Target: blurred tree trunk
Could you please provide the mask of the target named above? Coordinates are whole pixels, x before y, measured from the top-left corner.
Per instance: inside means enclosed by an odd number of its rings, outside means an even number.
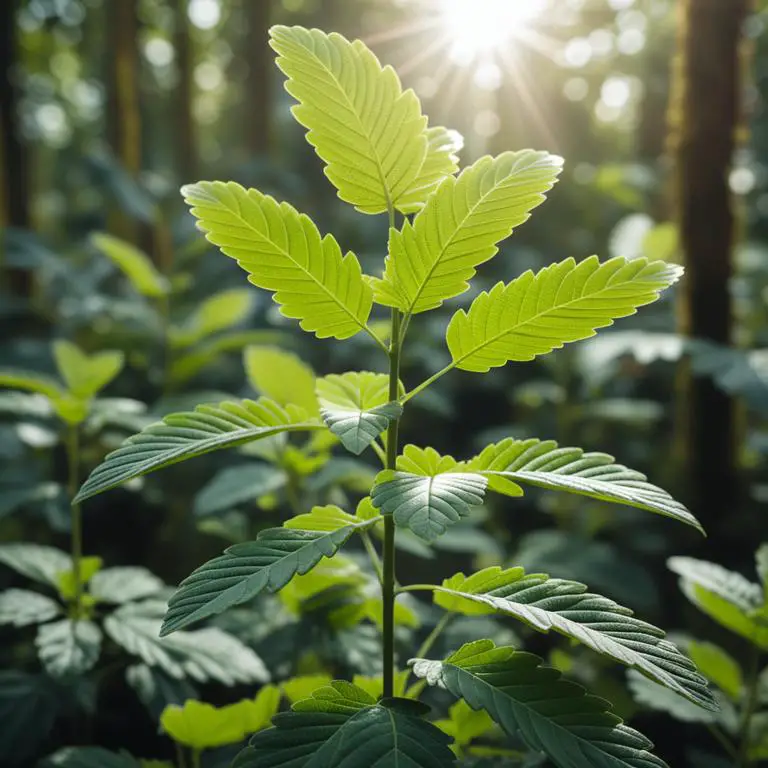
[[[742,29],[750,0],[682,0],[680,7],[678,51],[674,75],[670,116],[670,147],[675,156],[677,217],[687,273],[682,283],[683,298],[679,328],[686,337],[709,340],[727,346],[732,340],[732,315],[729,288],[735,219],[728,179],[741,117],[742,73],[740,51]],[[678,404],[690,501],[704,526],[716,531],[716,522],[734,502],[737,490],[734,432],[734,405],[731,399],[713,384],[710,378],[695,377],[686,369],[680,387]]]
[[[113,150],[124,171],[135,179],[141,169],[141,120],[138,77],[139,73],[139,63],[137,47],[138,22],[137,13],[139,0],[111,0],[107,7],[108,47],[111,65],[107,122],[109,139]],[[139,226],[121,211],[114,211],[109,228],[118,236],[138,244]]]
[[[249,159],[269,153],[270,144],[271,105],[273,53],[268,44],[268,32],[270,25],[272,6],[272,0],[261,0],[257,2],[245,0],[243,10],[248,22],[248,34],[246,38],[246,48],[244,52],[248,70],[245,105],[246,109],[246,145],[248,149]]]
[[[0,5],[0,229],[7,227],[29,227],[29,199],[28,148],[20,136],[18,117],[19,91],[17,87],[18,76],[15,70],[19,60],[16,18],[17,0],[7,0]],[[24,296],[29,295],[31,288],[30,273],[8,269],[2,276],[7,277],[9,290]]]
[[[193,87],[194,53],[188,14],[188,0],[175,0],[175,21],[174,44],[179,81],[175,93],[176,100],[175,109],[176,127],[174,138],[177,155],[177,167],[178,179],[184,183],[197,180],[198,172],[198,161],[197,140],[193,112]]]

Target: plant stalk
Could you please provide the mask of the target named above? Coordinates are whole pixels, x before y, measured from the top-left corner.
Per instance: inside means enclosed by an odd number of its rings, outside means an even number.
[[[753,762],[749,759],[750,722],[758,702],[758,689],[760,666],[760,650],[755,643],[753,651],[747,684],[747,694],[745,702],[739,731],[740,741],[739,758],[737,764],[740,768],[745,768]]]
[[[395,523],[392,515],[385,515],[384,524],[382,598],[383,620],[383,697],[390,697],[394,695],[394,629],[395,577]],[[398,310],[393,309],[390,353],[389,388],[389,397],[391,401],[397,400],[398,392],[401,347],[400,330],[401,316]],[[395,470],[398,451],[399,418],[390,423],[387,433],[386,456],[386,469]]]
[[[71,527],[70,538],[73,573],[75,613],[74,619],[80,618],[83,588],[81,577],[81,562],[83,554],[82,541],[82,516],[80,504],[71,504]],[[68,482],[67,489],[70,500],[76,495],[79,484],[79,431],[77,425],[69,425],[65,441],[68,467]]]

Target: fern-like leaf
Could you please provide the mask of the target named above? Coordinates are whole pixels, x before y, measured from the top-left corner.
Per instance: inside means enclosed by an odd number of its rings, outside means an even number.
[[[277,65],[287,77],[286,90],[300,103],[291,109],[296,120],[308,130],[307,139],[326,164],[325,174],[338,190],[339,197],[364,213],[376,214],[386,211],[391,204],[400,209],[400,200],[405,200],[405,210],[412,210],[414,184],[419,177],[427,155],[428,143],[426,124],[418,99],[412,90],[403,91],[397,75],[391,67],[382,67],[374,54],[360,41],[349,41],[339,34],[295,27],[275,26],[270,31],[272,48],[278,53]]]
[[[224,402],[216,406],[201,405],[193,412],[172,414],[131,437],[118,449],[107,456],[104,462],[93,471],[76,496],[75,503],[89,498],[149,472],[213,451],[237,446],[285,432],[325,429],[319,420],[310,418],[302,409],[292,406],[283,408],[267,398],[261,398],[257,401]]]
[[[289,712],[279,714],[272,720],[275,727],[255,735],[248,746],[235,760],[233,768],[381,768],[400,765],[404,768],[448,768],[455,764],[455,758],[448,746],[452,739],[422,717],[429,708],[412,700],[400,699],[385,699],[378,702],[364,690],[346,681],[335,681],[315,691],[310,698],[297,701]]]
[[[586,586],[577,582],[551,578],[544,574],[526,574],[522,568],[503,569],[491,566],[468,577],[460,572],[435,589],[435,602],[451,610],[461,610],[463,604],[483,605],[491,612],[497,612],[512,616],[540,632],[554,631],[576,640],[594,650],[638,671],[705,708],[715,710],[717,706],[708,687],[707,680],[697,672],[693,663],[665,638],[663,631],[633,616],[632,611],[602,596],[587,592]]]
[[[363,279],[359,262],[352,252],[343,257],[340,246],[330,234],[322,237],[314,223],[287,203],[281,203],[253,189],[246,189],[234,182],[203,182],[182,187],[182,194],[209,241],[218,246],[224,254],[234,259],[248,274],[249,281],[260,288],[272,291],[283,315],[300,321],[301,328],[322,338],[346,339],[365,329],[372,305],[372,289]]]
[[[185,579],[170,600],[161,633],[165,636],[201,619],[220,613],[229,608],[250,600],[262,592],[277,592],[296,575],[308,573],[325,557],[332,557],[355,532],[365,530],[377,523],[380,518],[361,521],[332,506],[316,508],[312,512],[288,522],[284,528],[272,528],[260,532],[256,540],[230,547],[220,556],[204,564]],[[289,527],[295,524],[303,527],[299,529]]]
[[[544,200],[544,193],[552,187],[562,166],[562,160],[545,152],[525,151],[507,152],[495,158],[486,156],[464,170],[458,178],[451,176],[443,181],[411,224],[406,221],[401,231],[392,230],[383,281],[373,281],[376,301],[397,308],[407,314],[415,314],[439,307],[443,301],[465,292],[477,266],[491,259],[497,252],[497,245],[529,217],[530,211]]]
[[[415,659],[411,661],[414,674],[431,685],[446,689],[455,696],[464,700],[475,710],[483,709],[512,737],[521,737],[532,749],[544,752],[560,768],[665,768],[666,764],[651,753],[652,743],[640,733],[624,725],[618,717],[610,712],[608,702],[589,694],[580,685],[564,680],[556,669],[544,667],[539,657],[510,647],[496,647],[491,640],[480,640],[465,645],[445,661]]]
[[[613,320],[633,314],[637,308],[655,301],[661,291],[676,282],[682,273],[682,268],[662,262],[643,259],[628,260],[618,257],[602,263],[593,255],[578,264],[572,258],[547,267],[535,274],[528,271],[509,284],[499,283],[489,292],[483,292],[474,300],[468,311],[460,310],[451,319],[446,336],[454,367],[469,371],[484,372],[512,361],[529,361],[565,344],[593,336],[597,329],[611,325]]]
[[[408,527],[418,536],[426,541],[432,541],[444,533],[446,529],[468,515],[471,508],[482,503],[487,485],[487,479],[481,475],[458,471],[462,467],[450,456],[441,457],[433,448],[421,449],[409,444],[397,461],[397,470],[386,470],[379,473],[371,493],[372,504],[384,514],[392,514],[397,526]]]
[[[389,376],[368,372],[350,372],[340,375],[329,375],[317,381],[316,390],[323,419],[330,430],[337,435],[345,447],[354,454],[359,454],[375,440],[377,436],[387,429],[390,423],[401,415],[402,407],[399,403],[388,401]]]

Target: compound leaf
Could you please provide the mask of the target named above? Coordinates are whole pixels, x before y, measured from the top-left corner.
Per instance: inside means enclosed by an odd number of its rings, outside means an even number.
[[[118,449],[107,456],[103,463],[93,471],[76,496],[75,502],[82,501],[146,473],[213,451],[237,446],[285,432],[323,429],[323,425],[295,406],[282,407],[267,398],[261,398],[257,401],[248,400],[223,402],[216,406],[200,405],[192,412],[172,414],[131,437]]]
[[[291,109],[295,119],[308,130],[306,138],[326,165],[325,174],[338,190],[339,197],[363,212],[373,214],[385,212],[390,205],[402,210],[411,210],[414,203],[414,186],[419,187],[428,148],[428,137],[418,98],[412,90],[403,91],[397,75],[391,67],[382,67],[374,54],[359,40],[351,42],[336,33],[327,34],[317,29],[308,30],[300,27],[274,26],[270,32],[270,45],[278,54],[277,65],[288,78],[284,88],[300,103]]]
[[[367,328],[366,323],[372,307],[372,289],[363,279],[359,262],[352,252],[343,257],[340,246],[330,234],[322,237],[314,223],[287,203],[281,203],[253,189],[246,189],[234,182],[203,182],[182,187],[182,193],[205,236],[226,255],[234,259],[248,274],[249,281],[260,288],[274,292],[274,298],[284,316],[299,320],[303,330],[315,333],[318,338],[346,339]]]
[[[445,581],[435,591],[435,602],[451,610],[460,610],[467,602],[483,606],[490,610],[512,616],[540,632],[554,631],[580,642],[597,652],[639,671],[703,707],[713,710],[717,708],[705,678],[698,674],[693,663],[665,638],[663,631],[633,616],[632,611],[602,596],[589,593],[583,584],[549,577],[545,574],[526,574],[522,568],[503,569],[491,566],[468,577],[460,573]]]
[[[360,768],[387,768],[392,765],[412,768],[445,768],[454,765],[454,756],[448,746],[451,739],[422,717],[427,707],[407,699],[385,699],[378,702],[361,688],[345,681],[336,681],[313,692],[312,697],[295,703],[290,712],[278,714],[273,720],[274,727],[257,734],[235,761],[233,768],[298,768],[302,766]]]
[[[431,685],[446,689],[455,696],[464,700],[475,710],[483,709],[512,737],[521,737],[531,749],[544,752],[560,768],[665,768],[666,764],[648,751],[654,745],[638,732],[624,725],[618,717],[610,712],[608,702],[589,694],[580,686],[562,678],[558,670],[543,666],[540,657],[508,647],[496,647],[491,640],[479,640],[465,645],[444,661],[417,659],[411,661],[414,674]]]
[[[611,325],[614,319],[634,314],[637,308],[655,301],[661,291],[676,282],[682,273],[682,268],[659,261],[650,262],[642,258],[630,260],[618,257],[601,264],[595,255],[577,264],[572,258],[545,268],[535,274],[530,270],[508,284],[499,283],[489,292],[483,292],[473,301],[468,311],[460,310],[450,320],[446,336],[454,368],[483,373],[512,361],[529,361],[571,342],[591,337],[597,329]]]
[[[603,453],[586,453],[579,448],[558,446],[554,441],[541,441],[537,439],[519,440],[508,438],[498,443],[487,446],[480,454],[466,463],[467,470],[554,490],[559,490],[634,507],[666,516],[702,530],[696,518],[681,504],[660,488],[648,482],[644,474],[615,463],[614,457]]]
[[[190,678],[199,682],[216,681],[228,685],[268,681],[269,674],[261,659],[250,649],[233,636],[217,628],[212,627],[194,631],[180,632],[169,638],[160,638],[160,630],[166,606],[163,601],[151,600],[140,603],[127,603],[105,618],[104,627],[109,636],[129,653],[136,656],[149,666],[158,667],[174,679]]]
[[[342,443],[350,452],[359,455],[395,420],[402,414],[402,406],[396,402],[390,402],[388,394],[389,377],[384,374],[365,372],[351,372],[340,375],[330,375],[317,380],[317,397],[320,403],[322,418],[332,433],[338,436]]]
[[[98,660],[101,648],[102,633],[99,627],[91,621],[63,619],[57,622],[41,625],[38,630],[35,642],[40,660],[47,672],[54,677],[59,677],[79,675],[91,669]]]
[[[411,224],[407,220],[401,231],[391,230],[383,281],[373,281],[376,302],[396,307],[408,315],[438,308],[444,301],[466,291],[477,266],[491,259],[498,252],[497,244],[509,236],[515,228],[527,220],[532,209],[544,201],[544,193],[553,186],[562,167],[562,159],[543,152],[525,150],[518,152],[506,152],[495,158],[483,157],[456,177],[450,176],[443,181]]]
[[[183,581],[175,594],[171,597],[161,632],[165,636],[200,619],[217,614],[231,607],[250,600],[263,591],[277,592],[297,574],[305,574],[317,565],[323,557],[332,557],[354,532],[366,529],[376,523],[376,519],[361,522],[347,515],[351,522],[329,529],[328,518],[346,514],[334,507],[314,509],[312,514],[302,516],[301,525],[310,525],[310,529],[274,528],[261,531],[255,541],[236,545],[225,550],[224,554],[204,564]]]
[[[371,493],[371,500],[374,506],[384,514],[392,514],[396,525],[409,528],[424,541],[432,541],[444,533],[447,528],[470,514],[471,507],[482,504],[488,481],[483,475],[460,471],[461,467],[451,456],[442,457],[432,448],[421,449],[409,444],[397,461],[397,469],[380,472]]]

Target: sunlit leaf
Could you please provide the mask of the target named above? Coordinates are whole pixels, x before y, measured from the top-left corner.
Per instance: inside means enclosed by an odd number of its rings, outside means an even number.
[[[74,396],[83,399],[87,399],[95,395],[115,378],[123,368],[124,356],[121,351],[108,351],[98,352],[91,355],[86,354],[75,345],[68,341],[61,339],[53,342],[53,352],[58,370],[70,391]]]
[[[270,31],[270,44],[278,54],[277,65],[288,78],[285,89],[300,103],[291,109],[295,119],[308,130],[306,138],[326,164],[325,174],[338,190],[340,198],[366,213],[375,214],[385,212],[390,204],[401,210],[411,210],[414,203],[414,186],[421,185],[421,174],[428,150],[427,120],[422,115],[418,99],[412,90],[403,91],[397,75],[391,67],[382,67],[373,53],[360,41],[351,42],[340,35],[295,27],[275,26]]]
[[[704,676],[714,683],[721,690],[732,699],[736,700],[740,697],[744,683],[742,670],[737,661],[723,649],[713,643],[701,641],[693,641],[688,644],[687,649],[689,655]]]
[[[253,305],[253,295],[251,290],[245,289],[230,289],[213,295],[204,300],[185,321],[183,325],[171,329],[171,340],[175,347],[189,347],[214,334],[239,324],[246,320]]]
[[[332,679],[330,675],[320,674],[294,677],[281,683],[281,688],[286,697],[292,704],[302,699],[311,697],[312,693],[319,688],[330,685]]]
[[[272,292],[283,316],[299,319],[301,328],[322,338],[346,339],[365,329],[372,305],[372,290],[363,279],[360,265],[353,253],[343,256],[339,245],[331,235],[321,236],[314,223],[287,203],[281,203],[253,189],[246,189],[233,182],[201,182],[182,187],[182,194],[209,240],[237,262],[248,274],[250,283]]]
[[[103,564],[102,558],[95,556],[89,556],[85,557],[81,557],[77,563],[77,567],[79,579],[75,580],[75,567],[59,573],[57,580],[57,587],[62,598],[66,600],[74,600],[77,594],[77,583],[84,585],[100,570]]]
[[[499,283],[489,292],[483,292],[474,300],[468,311],[459,310],[450,321],[446,337],[454,366],[467,371],[484,372],[512,361],[528,361],[571,342],[592,337],[597,329],[611,325],[613,320],[634,314],[637,308],[655,301],[661,291],[676,282],[682,273],[682,268],[658,261],[613,259],[601,264],[594,256],[577,263],[572,258],[547,267],[535,274],[529,271],[510,283]]]
[[[282,406],[293,404],[301,407],[312,415],[317,415],[319,411],[315,388],[315,374],[311,367],[302,361],[297,355],[275,347],[257,346],[248,346],[244,351],[243,358],[246,374],[251,385],[257,392],[270,398]]]
[[[168,282],[157,270],[147,255],[129,243],[105,233],[94,233],[91,237],[92,243],[120,269],[139,293],[152,298],[156,298],[162,296],[168,292]]]

